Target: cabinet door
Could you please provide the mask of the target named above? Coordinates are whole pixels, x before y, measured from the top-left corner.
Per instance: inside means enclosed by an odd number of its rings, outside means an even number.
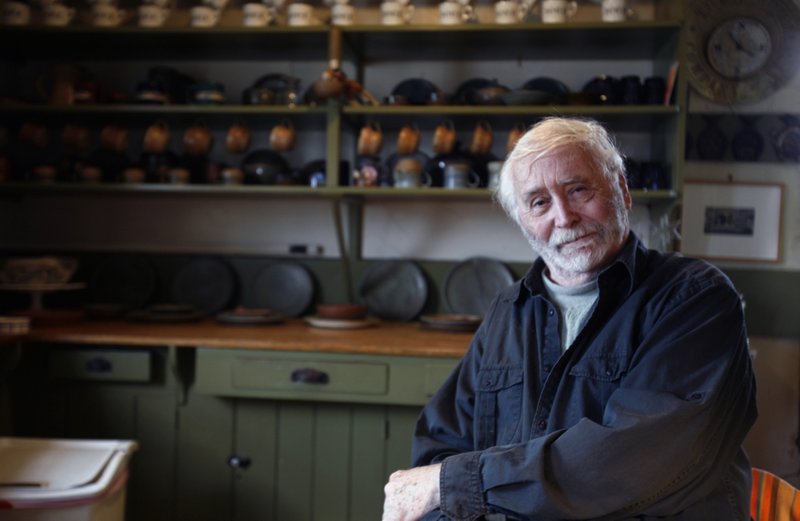
[[[409,465],[411,434],[419,409],[415,407],[246,399],[224,399],[207,396],[192,396],[186,407],[181,407],[178,466],[178,519],[197,521],[227,519],[234,520],[356,521],[380,518],[383,501],[383,486],[390,472]]]
[[[112,379],[96,382],[81,378],[60,378],[50,375],[65,367],[51,368],[51,360],[56,359],[68,364],[63,354],[75,355],[76,359],[83,359],[86,350],[62,351],[55,357],[50,356],[52,352],[26,347],[24,360],[12,383],[13,435],[58,438],[135,439],[139,446],[129,464],[130,473],[127,488],[126,517],[127,521],[171,521],[173,505],[175,414],[177,406],[177,393],[172,385],[153,381],[131,384],[117,382]],[[153,365],[163,367],[164,359],[157,355]]]

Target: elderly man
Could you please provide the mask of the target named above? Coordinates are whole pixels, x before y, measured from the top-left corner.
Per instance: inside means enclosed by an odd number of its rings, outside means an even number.
[[[463,360],[420,415],[413,440],[413,469],[395,472],[385,487],[384,520],[635,520],[731,521],[749,519],[750,465],[740,445],[756,417],[755,390],[741,303],[737,292],[725,275],[706,262],[646,249],[629,228],[628,214],[631,204],[622,159],[606,131],[594,121],[552,118],[540,122],[523,136],[505,163],[496,197],[539,255],[524,278],[504,291],[495,299]]]

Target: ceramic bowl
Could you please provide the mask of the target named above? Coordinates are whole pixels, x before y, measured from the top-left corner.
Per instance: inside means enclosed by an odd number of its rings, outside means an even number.
[[[10,258],[3,261],[0,271],[0,282],[16,284],[63,284],[70,280],[78,267],[78,263],[76,259],[51,256],[41,257]]]
[[[319,304],[317,307],[317,315],[322,318],[334,319],[351,320],[363,319],[368,314],[368,308],[366,305],[344,304]]]

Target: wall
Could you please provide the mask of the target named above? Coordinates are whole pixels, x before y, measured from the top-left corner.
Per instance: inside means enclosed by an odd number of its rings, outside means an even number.
[[[776,262],[749,262],[725,260],[711,260],[726,272],[744,295],[747,303],[748,328],[752,334],[800,338],[800,325],[796,311],[800,306],[800,239],[800,164],[778,161],[773,146],[774,135],[785,126],[780,117],[785,114],[797,115],[797,107],[800,102],[800,76],[796,76],[790,83],[767,98],[755,103],[726,106],[713,103],[694,94],[690,98],[690,113],[723,116],[757,116],[757,126],[765,141],[764,153],[760,162],[737,162],[733,160],[729,148],[723,161],[712,162],[696,160],[696,152],[690,156],[694,160],[687,161],[684,178],[688,180],[707,180],[729,182],[777,183],[783,185],[782,229],[777,233],[780,243],[780,259]],[[739,124],[734,117],[726,117],[722,119],[729,124],[723,129],[729,138],[738,130]],[[695,140],[703,127],[690,128]]]

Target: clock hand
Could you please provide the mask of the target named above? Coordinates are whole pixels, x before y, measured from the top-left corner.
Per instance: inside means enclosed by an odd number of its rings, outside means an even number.
[[[729,36],[734,43],[737,50],[745,53],[752,57],[755,53],[750,49],[744,46],[740,40],[736,36],[732,30],[729,30],[728,33]]]

